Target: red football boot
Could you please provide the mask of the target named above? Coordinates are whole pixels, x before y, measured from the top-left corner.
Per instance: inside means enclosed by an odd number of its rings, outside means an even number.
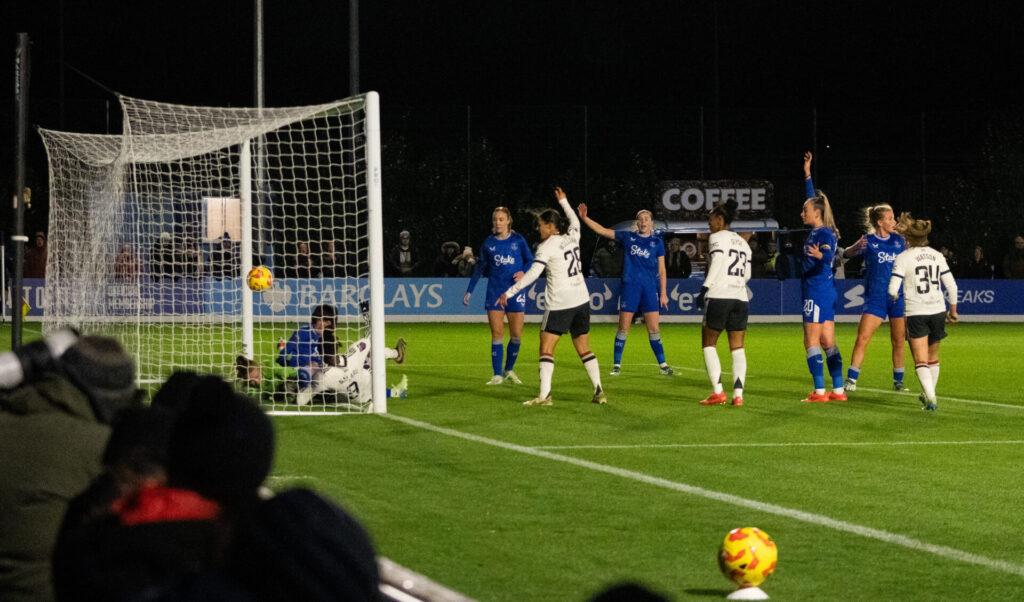
[[[727,402],[727,398],[724,392],[718,393],[712,393],[709,397],[704,400],[700,401],[700,405],[713,405],[725,403]]]
[[[815,392],[811,392],[809,396],[801,401],[803,402],[814,403],[829,402],[830,398],[828,394],[819,394]]]

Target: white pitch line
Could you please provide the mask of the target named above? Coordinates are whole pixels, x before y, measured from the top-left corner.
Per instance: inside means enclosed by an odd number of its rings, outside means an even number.
[[[812,524],[850,533],[915,550],[922,551],[953,560],[985,567],[1024,578],[1024,565],[994,559],[949,547],[926,542],[902,535],[851,523],[816,514],[758,501],[668,480],[633,471],[558,454],[536,448],[523,446],[451,429],[391,414],[382,414],[383,417],[419,428],[524,454],[556,461],[667,489],[789,518]]]
[[[736,443],[650,444],[615,445],[586,445],[564,446],[534,446],[532,449],[638,449],[681,448],[709,448],[762,447],[794,447],[891,446],[936,445],[1017,445],[1024,444],[1024,440],[998,440],[996,441],[903,441],[881,442],[790,442]]]

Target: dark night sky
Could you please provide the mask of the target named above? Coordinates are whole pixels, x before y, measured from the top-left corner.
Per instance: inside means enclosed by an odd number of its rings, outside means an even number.
[[[483,103],[564,104],[641,102],[648,105],[712,104],[714,76],[713,10],[711,2],[613,2],[605,0],[484,2],[362,0],[361,88],[381,91],[383,101],[404,104]],[[914,108],[986,108],[1021,103],[1023,45],[1017,32],[1023,11],[1017,2],[862,2],[719,1],[720,98],[723,106],[886,104]],[[65,61],[109,87],[129,95],[186,103],[244,105],[253,102],[252,2],[242,0],[159,2],[75,2],[64,0]],[[348,95],[347,3],[311,0],[265,1],[267,104],[276,105],[311,103]],[[55,0],[4,3],[2,18],[7,60],[0,61],[3,81],[12,82],[14,31],[26,31],[34,38],[32,94],[38,120],[54,127],[47,112],[58,102],[59,3]],[[66,128],[76,129],[72,101],[107,100],[105,93],[76,74],[65,71]],[[3,105],[8,124],[10,92],[6,92]]]

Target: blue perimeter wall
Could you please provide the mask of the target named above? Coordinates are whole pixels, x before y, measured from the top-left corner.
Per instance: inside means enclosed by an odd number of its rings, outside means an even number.
[[[386,320],[393,322],[484,322],[485,280],[478,283],[468,306],[462,304],[469,279],[390,278],[385,280]],[[341,314],[357,314],[360,287],[366,287],[365,279],[319,279],[277,279],[270,290],[254,294],[254,311],[257,321],[294,320],[296,316],[307,316],[310,308],[320,303],[334,303]],[[169,314],[236,314],[240,305],[238,285],[232,281],[202,279],[187,297],[180,288],[145,282],[140,286],[146,313],[154,318]],[[965,321],[1024,321],[1024,280],[959,280],[958,311]],[[749,282],[751,321],[800,321],[802,304],[799,280],[756,279]],[[668,281],[669,308],[661,312],[663,322],[698,322],[701,314],[694,307],[694,298],[703,282],[699,278]],[[616,321],[619,279],[586,279],[591,295],[591,309],[595,322]],[[859,280],[837,280],[838,300],[837,321],[858,321],[863,306],[863,283]],[[542,278],[527,289],[527,321],[539,321],[544,309],[544,283]],[[107,292],[108,306],[113,314],[131,315],[133,305],[125,295],[126,284],[111,284]],[[26,279],[24,285],[30,305],[29,319],[40,320],[45,280]]]

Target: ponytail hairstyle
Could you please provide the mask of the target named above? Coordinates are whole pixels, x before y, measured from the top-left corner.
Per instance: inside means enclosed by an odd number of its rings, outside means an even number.
[[[874,234],[878,228],[878,224],[885,212],[894,210],[888,203],[883,203],[878,205],[866,207],[863,211],[862,222],[867,234]]]
[[[834,233],[837,240],[841,237],[835,222],[834,216],[827,197],[820,189],[815,191],[816,195],[806,201],[811,202],[815,208],[819,210],[822,218],[823,226],[830,228]]]
[[[716,203],[712,209],[709,216],[720,216],[723,220],[726,227],[730,225],[737,215],[738,209],[738,202],[734,199],[726,200],[728,201]]]
[[[905,239],[909,247],[920,247],[928,245],[928,236],[931,232],[932,226],[931,220],[914,219],[909,212],[902,212],[897,222],[896,232],[902,235]]]
[[[555,225],[559,234],[565,234],[568,229],[568,222],[561,211],[553,209],[545,209],[535,216],[537,221]]]

